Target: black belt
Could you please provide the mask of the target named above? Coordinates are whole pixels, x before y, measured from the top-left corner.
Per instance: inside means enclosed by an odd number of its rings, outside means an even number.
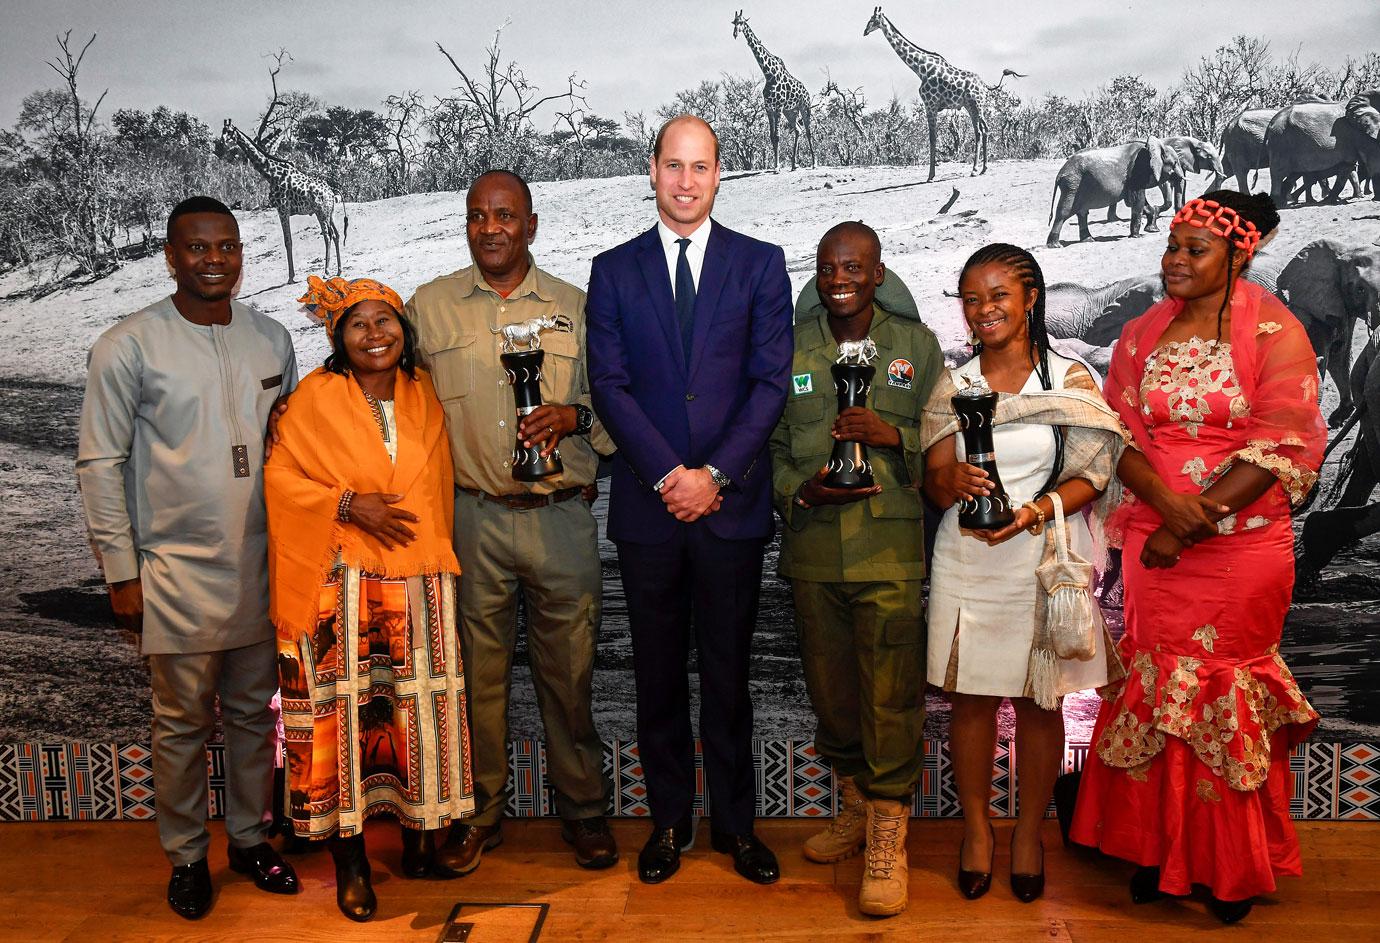
[[[495,495],[479,490],[457,486],[458,491],[504,506],[512,510],[526,510],[540,508],[583,496],[587,502],[592,504],[598,495],[597,483],[586,486],[575,486],[544,494],[523,493],[507,495]]]

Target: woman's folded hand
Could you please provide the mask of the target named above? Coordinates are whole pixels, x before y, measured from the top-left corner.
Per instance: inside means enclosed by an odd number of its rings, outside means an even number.
[[[415,533],[405,525],[419,521],[413,513],[391,506],[402,500],[402,495],[379,493],[355,494],[350,504],[349,522],[380,541],[386,549],[392,550],[394,544],[405,546],[417,538]]]
[[[1155,506],[1161,517],[1166,528],[1185,545],[1190,546],[1219,534],[1216,521],[1210,514],[1227,514],[1230,508],[1200,494],[1184,494],[1169,492],[1160,497]]]

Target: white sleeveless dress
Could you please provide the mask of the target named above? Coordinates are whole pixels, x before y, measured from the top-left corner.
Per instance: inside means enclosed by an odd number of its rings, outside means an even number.
[[[1035,571],[1041,559],[1045,539],[1022,531],[995,548],[959,530],[957,506],[945,510],[938,530],[931,568],[928,616],[927,680],[942,689],[966,694],[1017,697],[1024,695],[1034,631],[1034,620],[1038,589]],[[1043,424],[1007,423],[994,427],[994,448],[1000,478],[1015,508],[1033,499],[1052,471],[1055,454],[1054,428]],[[1059,695],[1107,684],[1106,655],[1100,635],[1097,652],[1090,661],[1060,660]],[[1092,536],[1082,512],[1066,518],[1072,550],[1089,560],[1092,554]],[[1060,390],[1074,361],[1049,352],[1052,386]],[[975,357],[950,375],[974,378],[981,376],[980,358]],[[1020,392],[1037,392],[1042,388],[1034,370]],[[954,436],[959,461],[967,457],[961,435]]]

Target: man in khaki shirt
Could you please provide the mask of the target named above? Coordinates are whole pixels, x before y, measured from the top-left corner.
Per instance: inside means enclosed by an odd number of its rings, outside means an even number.
[[[584,292],[538,269],[528,251],[538,224],[526,182],[508,171],[490,171],[474,181],[467,196],[467,234],[473,265],[420,286],[405,308],[418,334],[418,349],[443,404],[452,449],[456,489],[455,546],[462,568],[459,589],[460,633],[470,706],[477,804],[474,815],[455,827],[435,856],[435,872],[445,877],[467,873],[479,865],[482,852],[501,843],[500,818],[507,799],[507,717],[519,591],[526,599],[528,652],[545,730],[548,772],[556,790],[563,837],[575,847],[577,863],[586,868],[609,868],[619,857],[604,817],[611,787],[602,774],[601,745],[591,714],[592,669],[601,602],[601,572],[593,512],[598,453],[611,454],[615,446],[591,411],[585,363]],[[542,333],[542,406],[518,423],[513,393],[500,360],[502,326],[559,314],[569,319],[574,330]],[[548,452],[559,446],[564,472],[536,483],[515,482],[510,465],[517,435]]]

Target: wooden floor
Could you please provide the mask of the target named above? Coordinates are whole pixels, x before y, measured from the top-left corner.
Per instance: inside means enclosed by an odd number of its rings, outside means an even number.
[[[1224,927],[1206,911],[1200,898],[1131,906],[1126,889],[1130,866],[1086,853],[1064,851],[1052,821],[1047,834],[1049,887],[1041,900],[1026,906],[1013,898],[1006,883],[1007,857],[999,851],[993,890],[977,903],[961,899],[954,884],[960,826],[954,821],[911,820],[910,910],[884,921],[859,915],[856,906],[860,858],[827,867],[807,863],[798,845],[819,823],[783,820],[760,821],[759,832],[780,857],[783,875],[778,885],[762,889],[736,876],[726,856],[708,851],[707,823],[677,875],[661,886],[644,886],[636,878],[635,857],[649,827],[642,821],[613,821],[623,855],[619,866],[601,873],[578,870],[551,819],[506,822],[503,842],[471,876],[453,881],[407,880],[398,873],[399,840],[392,822],[371,823],[369,841],[380,911],[369,924],[352,924],[335,909],[332,864],[324,852],[293,858],[305,888],[296,898],[267,895],[227,868],[223,830],[215,828],[211,863],[217,894],[213,911],[199,922],[187,922],[171,914],[164,900],[168,870],[151,823],[0,824],[0,940],[11,941],[270,941],[437,940],[456,901],[549,903],[542,941],[629,940],[962,941],[1115,941],[1119,943],[1172,940],[1206,930],[1215,939],[1287,940],[1291,943],[1324,943],[1380,940],[1380,823],[1299,823],[1306,877],[1284,880],[1277,893],[1259,901],[1243,925]],[[534,912],[479,908],[468,919],[475,923],[470,943],[527,939]],[[999,848],[1009,839],[1009,823],[997,824]]]

